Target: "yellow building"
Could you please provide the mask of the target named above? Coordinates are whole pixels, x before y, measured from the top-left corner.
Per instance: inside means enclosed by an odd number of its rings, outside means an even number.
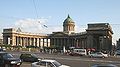
[[[1,37],[0,39],[0,45],[4,44],[3,43],[3,39]]]

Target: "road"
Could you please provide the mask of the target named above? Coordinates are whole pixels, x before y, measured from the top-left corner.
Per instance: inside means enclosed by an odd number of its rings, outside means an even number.
[[[39,58],[43,58],[54,59],[58,61],[63,64],[68,65],[72,67],[91,67],[92,65],[99,64],[113,64],[118,66],[119,67],[120,67],[120,61],[119,63],[120,59],[120,58],[115,57],[103,58],[92,58],[80,56],[71,56],[59,54],[47,54],[37,52],[33,54],[36,54]],[[30,63],[31,64],[32,63],[22,62],[24,63],[20,66],[23,67],[31,67]],[[14,56],[19,57],[21,53],[24,53],[22,52],[9,52],[12,53]],[[25,52],[25,53],[29,53],[28,52]],[[31,53],[33,52],[29,52],[30,53]]]

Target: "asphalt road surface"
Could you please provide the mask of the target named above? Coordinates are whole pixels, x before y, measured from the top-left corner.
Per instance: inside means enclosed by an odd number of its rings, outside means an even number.
[[[59,54],[47,54],[36,52],[38,53],[33,53],[35,54],[40,58],[54,59],[60,62],[61,64],[68,65],[71,67],[90,67],[96,64],[113,64],[118,66],[119,67],[120,67],[120,58],[115,57],[103,58],[92,58],[80,56],[71,56]],[[24,63],[20,66],[23,67],[31,67],[31,63],[26,62],[22,62]],[[12,53],[15,57],[19,57],[21,53],[24,53],[22,52],[9,52]],[[27,51],[26,53],[28,53]]]
[[[70,59],[65,59],[61,58],[63,59],[59,58],[59,59],[55,59],[58,61],[63,64],[68,65],[72,67],[90,67],[96,64],[113,64],[118,66],[119,67],[120,67],[120,63],[117,62],[117,63],[109,61],[105,61],[99,60],[101,61],[93,60],[89,61],[91,60],[86,61],[88,60],[84,61],[86,60],[81,60],[77,59],[79,60],[72,59],[74,60]],[[24,63],[20,66],[23,67],[31,67],[30,64],[31,63]]]

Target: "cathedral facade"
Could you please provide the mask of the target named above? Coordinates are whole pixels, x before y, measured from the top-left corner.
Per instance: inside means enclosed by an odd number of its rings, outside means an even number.
[[[61,32],[53,32],[52,34],[46,35],[37,34],[23,33],[19,30],[19,31],[14,30],[16,29],[11,28],[7,29],[3,29],[3,44],[9,44],[15,46],[20,45],[25,47],[26,46],[33,45],[41,48],[44,49],[44,47],[50,47],[54,48],[63,49],[64,46],[67,49],[69,49],[73,47],[76,48],[92,49],[94,48],[96,50],[105,50],[110,51],[112,48],[112,36],[113,32],[111,27],[109,23],[98,23],[88,24],[87,23],[88,27],[85,32],[75,33],[75,23],[68,14],[68,17],[64,20],[63,25],[63,31]]]

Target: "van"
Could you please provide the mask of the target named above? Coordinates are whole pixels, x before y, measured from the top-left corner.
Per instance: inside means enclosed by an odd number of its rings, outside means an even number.
[[[72,50],[74,51],[72,52],[82,55],[87,55],[87,50],[85,49],[81,49],[76,48]]]

